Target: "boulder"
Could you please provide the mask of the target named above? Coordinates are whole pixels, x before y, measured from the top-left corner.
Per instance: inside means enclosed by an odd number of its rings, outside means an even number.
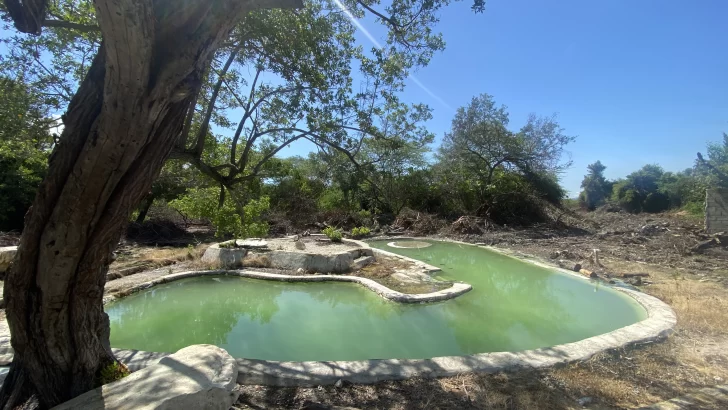
[[[230,248],[220,247],[219,244],[215,244],[207,248],[201,259],[204,262],[214,265],[218,265],[223,268],[233,268],[242,266],[242,261],[248,253],[248,249],[234,247]]]
[[[331,255],[307,254],[298,252],[276,251],[270,253],[271,265],[272,267],[284,269],[296,269],[301,268],[307,271],[325,273],[343,273],[349,271],[354,260],[353,255],[347,252],[341,254]]]
[[[193,345],[161,359],[158,363],[137,371],[122,379],[88,392],[54,408],[54,410],[144,409],[174,410],[185,409],[228,410],[237,399],[236,382],[238,371],[237,363],[224,349],[210,345]]]
[[[9,246],[7,247],[0,247],[0,273],[6,272],[15,255],[17,251],[17,246]]]

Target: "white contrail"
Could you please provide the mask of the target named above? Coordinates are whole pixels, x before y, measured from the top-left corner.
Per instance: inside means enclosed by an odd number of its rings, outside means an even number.
[[[336,5],[342,10],[356,27],[379,49],[383,49],[382,45],[361,23],[348,9],[340,0],[333,0]],[[431,97],[451,111],[454,111],[454,108],[423,84],[416,76],[409,74],[409,78],[419,87]]]
[[[418,78],[413,75],[409,75],[409,78],[431,97],[433,98],[449,110],[451,111],[455,111],[455,109],[440,97],[433,92],[422,83]]]

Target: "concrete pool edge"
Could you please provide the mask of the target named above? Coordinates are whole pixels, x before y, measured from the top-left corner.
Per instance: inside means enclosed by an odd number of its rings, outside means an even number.
[[[458,356],[438,357],[430,359],[379,359],[355,361],[327,361],[287,362],[247,359],[237,359],[239,370],[238,383],[250,385],[301,386],[331,385],[341,379],[356,383],[374,383],[387,380],[398,380],[416,377],[432,378],[458,375],[464,373],[494,373],[521,368],[543,368],[586,360],[601,352],[660,341],[669,336],[677,322],[676,314],[669,306],[657,298],[641,292],[622,288],[612,288],[629,296],[645,309],[648,318],[634,324],[600,335],[567,344],[518,352],[497,352]],[[128,358],[134,368],[155,362],[165,354],[130,351],[118,351],[119,357]],[[586,281],[590,279],[564,269],[560,269],[528,258],[527,262],[563,272]],[[401,257],[403,256],[382,250],[382,253]],[[507,256],[522,259],[509,253],[498,252]],[[430,265],[434,272],[440,269]],[[472,246],[483,246],[460,242]],[[411,258],[402,257],[424,264]]]
[[[598,353],[636,345],[646,344],[663,340],[671,334],[677,319],[672,309],[659,299],[643,293],[627,289],[617,289],[633,298],[648,311],[648,318],[632,325],[579,341],[550,347],[517,352],[497,352],[458,356],[438,357],[430,359],[383,359],[379,360],[288,362],[246,359],[236,359],[239,372],[237,383],[247,385],[304,386],[331,385],[342,379],[355,383],[373,383],[389,380],[398,380],[416,377],[432,378],[451,376],[466,373],[494,373],[522,368],[545,368],[588,359]],[[168,354],[133,350],[113,349],[117,358],[126,364],[134,371],[156,363]]]
[[[453,282],[451,287],[434,292],[421,294],[407,294],[393,290],[371,279],[356,276],[336,275],[288,275],[260,272],[246,269],[237,270],[188,271],[163,276],[157,279],[134,286],[122,292],[117,296],[108,296],[104,298],[104,304],[119,299],[142,290],[166,283],[188,278],[208,276],[235,276],[254,279],[284,282],[300,282],[304,283],[325,282],[334,282],[355,283],[361,285],[366,289],[375,293],[385,299],[400,303],[426,303],[443,301],[455,298],[472,290],[472,285],[460,282]]]
[[[586,360],[598,353],[634,345],[645,344],[662,340],[671,334],[677,318],[671,308],[657,298],[633,290],[619,289],[635,299],[648,311],[648,318],[632,325],[576,342],[545,348],[516,352],[505,352],[485,353],[461,356],[438,357],[430,359],[393,359],[349,361],[291,362],[280,362],[260,360],[238,359],[239,371],[238,383],[254,385],[295,386],[310,386],[332,384],[341,379],[356,383],[372,383],[388,380],[399,380],[414,377],[432,378],[458,375],[464,373],[493,373],[521,368],[543,368]]]
[[[239,370],[238,383],[251,385],[302,386],[331,385],[342,379],[355,383],[372,383],[388,380],[398,380],[416,377],[432,378],[458,375],[464,373],[494,373],[522,368],[543,368],[586,360],[599,353],[636,345],[648,344],[662,340],[669,336],[678,321],[672,308],[657,298],[638,291],[621,288],[612,288],[632,298],[647,311],[647,318],[634,324],[600,335],[567,344],[518,352],[497,352],[458,356],[438,357],[430,359],[381,359],[353,361],[286,362],[236,358]],[[163,353],[118,349],[113,350],[118,359],[126,364],[134,371],[155,363],[168,354]],[[8,365],[12,359],[12,351],[9,345],[9,335],[0,335],[0,347],[0,365]],[[199,276],[220,275],[227,271],[208,271]],[[562,269],[558,270],[588,281],[585,277]],[[530,260],[525,261],[554,269],[558,268]],[[516,257],[511,254],[498,252],[507,256]]]

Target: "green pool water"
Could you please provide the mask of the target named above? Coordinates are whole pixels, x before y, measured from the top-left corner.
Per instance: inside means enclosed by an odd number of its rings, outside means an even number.
[[[387,301],[356,284],[338,283],[284,283],[232,277],[204,277],[187,279],[151,288],[107,305],[106,310],[111,320],[111,342],[114,347],[151,351],[172,352],[192,344],[214,344],[224,348],[236,357],[275,360],[354,360],[384,358],[423,358],[500,351],[517,351],[571,342],[608,332],[644,319],[647,312],[628,296],[607,287],[472,246],[435,242],[425,249],[396,249],[387,246],[386,242],[372,242],[372,246],[412,257],[443,268],[439,279],[464,281],[473,285],[472,291],[456,299],[433,304],[405,305]]]

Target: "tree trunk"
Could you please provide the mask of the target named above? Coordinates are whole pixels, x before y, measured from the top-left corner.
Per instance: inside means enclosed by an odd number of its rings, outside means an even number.
[[[138,210],[139,212],[135,221],[136,223],[141,224],[143,223],[155,199],[153,195],[149,193],[149,195],[145,197],[140,206]]]
[[[301,6],[296,0],[95,0],[97,14],[104,41],[87,75],[73,99],[64,118],[65,129],[49,163],[49,170],[26,217],[26,223],[14,264],[5,281],[4,299],[15,357],[9,374],[0,392],[0,408],[9,409],[25,403],[31,407],[47,408],[68,400],[98,385],[100,370],[115,361],[109,345],[109,320],[103,309],[102,299],[108,263],[130,213],[149,190],[180,133],[187,112],[201,83],[201,77],[217,46],[243,13],[253,8],[288,7]],[[28,13],[43,9],[35,1],[22,3],[31,9]]]

